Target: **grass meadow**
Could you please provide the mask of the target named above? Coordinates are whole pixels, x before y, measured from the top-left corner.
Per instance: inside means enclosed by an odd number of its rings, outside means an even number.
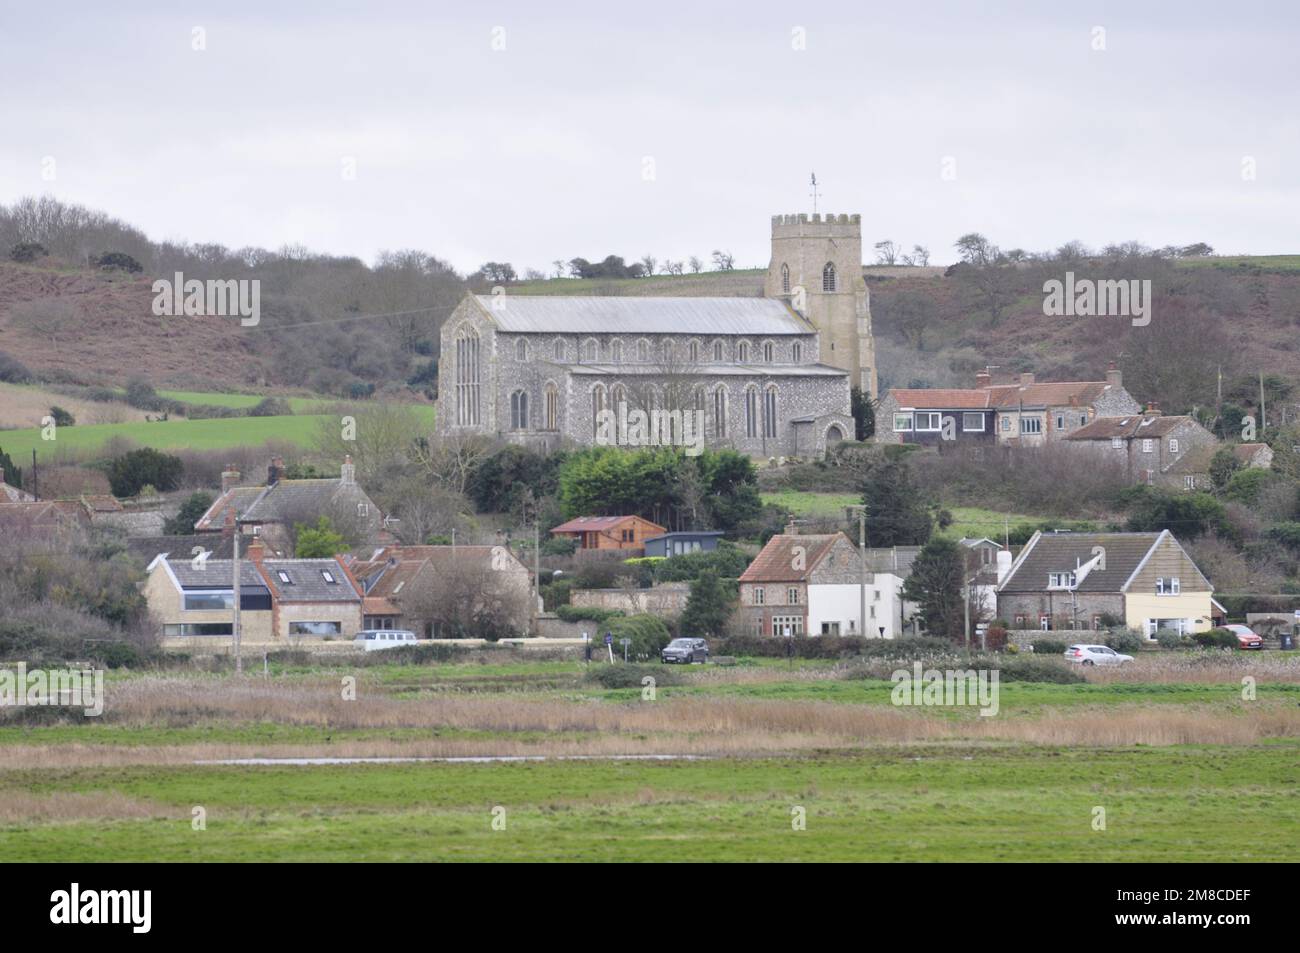
[[[606,689],[581,662],[498,649],[431,665],[290,655],[237,678],[223,660],[197,660],[161,671],[109,672],[104,716],[90,719],[53,709],[9,709],[0,720],[0,861],[99,860],[321,861],[340,860],[517,860],[1300,861],[1300,659],[1287,653],[1144,653],[1124,671],[1089,672],[1077,683],[1003,681],[996,716],[982,716],[976,708],[894,706],[887,660],[741,660],[735,665],[646,670],[662,680],[650,698],[643,688]],[[538,760],[286,764],[283,758],[454,759],[503,757]],[[1253,699],[1242,691],[1245,675],[1258,683]],[[267,764],[212,763],[271,758]],[[355,678],[354,700],[340,689]]]

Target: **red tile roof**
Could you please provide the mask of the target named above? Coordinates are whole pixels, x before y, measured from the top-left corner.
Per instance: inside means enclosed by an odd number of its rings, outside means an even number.
[[[600,517],[586,516],[573,519],[553,528],[551,533],[566,533],[600,531],[612,529],[620,526],[627,521],[638,519],[635,515],[625,515],[621,516],[608,516]],[[667,532],[666,528],[654,524],[647,520],[642,521],[662,533]]]
[[[773,536],[739,578],[740,582],[794,582],[805,580],[838,539],[842,537],[842,533],[828,534],[790,535],[784,534]],[[804,568],[796,570],[796,547],[803,547],[804,551],[798,562]]]
[[[901,407],[927,409],[985,409],[991,407],[988,391],[981,389],[902,389],[894,388],[890,392]]]

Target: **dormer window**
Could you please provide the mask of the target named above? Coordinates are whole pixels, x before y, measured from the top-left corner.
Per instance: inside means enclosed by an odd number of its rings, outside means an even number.
[[[1076,583],[1076,574],[1072,572],[1059,572],[1049,573],[1048,589],[1070,589],[1075,587]]]
[[[277,575],[281,583],[285,585],[293,585],[293,581],[287,572],[283,570],[277,571]]]

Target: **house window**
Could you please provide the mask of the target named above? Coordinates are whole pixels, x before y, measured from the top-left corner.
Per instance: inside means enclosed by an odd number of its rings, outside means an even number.
[[[1005,432],[1009,432],[1011,429],[1011,419],[1006,417],[1001,419],[1001,429]]]
[[[985,428],[985,421],[984,414],[980,413],[963,413],[962,417],[963,425],[963,432],[984,432]]]
[[[827,262],[823,269],[823,292],[832,292],[836,291],[836,271],[833,263]]]
[[[634,542],[634,532],[630,529],[621,529],[621,542]]]
[[[511,394],[511,430],[524,430],[528,428],[528,398],[525,391],[516,391]]]
[[[1122,450],[1124,447],[1124,440],[1120,437],[1111,437],[1111,445],[1112,449]]]
[[[915,429],[920,432],[935,432],[940,430],[942,425],[940,412],[917,412],[915,415]]]
[[[527,342],[523,339],[519,339],[516,343],[516,360],[521,363],[527,361]]]
[[[1184,477],[1184,488],[1187,490],[1194,490],[1196,487],[1195,475],[1189,475]]]
[[[821,622],[821,635],[840,635],[840,622]]]
[[[911,413],[899,413],[893,415],[893,428],[895,432],[910,432],[913,428],[913,419]]]
[[[1073,588],[1076,583],[1076,577],[1074,572],[1056,572],[1054,573],[1049,573],[1048,589],[1066,589]]]
[[[365,502],[359,502],[357,505],[358,516],[366,519],[369,515],[369,505]]]
[[[1051,631],[1051,616],[1044,614],[1039,616],[1039,626],[1041,631]]]
[[[1028,618],[1023,614],[1017,614],[1014,618],[1015,626],[1020,629],[1023,629],[1026,624]]]
[[[622,341],[616,340],[611,343],[611,357],[612,361],[618,363],[622,362],[623,355]]]
[[[755,605],[761,605],[765,604],[765,587],[755,587],[753,590],[753,601]]]
[[[1179,577],[1157,577],[1155,591],[1157,595],[1178,595],[1181,591],[1181,581]]]
[[[1065,429],[1065,414],[1057,414],[1055,418],[1055,425],[1056,429],[1061,430]]]
[[[164,626],[164,635],[171,637],[182,636],[229,636],[233,634],[233,625],[230,621],[222,623],[196,623],[168,624]]]
[[[1022,417],[1020,420],[1021,427],[1019,431],[1023,434],[1041,434],[1043,422],[1041,418],[1035,417]]]
[[[763,342],[763,361],[766,363],[772,363],[774,360],[774,346],[772,342]]]
[[[547,430],[558,430],[558,391],[554,383],[547,383],[545,391],[545,418]]]
[[[1079,426],[1081,427],[1087,425],[1087,415],[1085,414],[1080,416],[1079,421]]]
[[[755,387],[751,386],[746,389],[745,398],[746,436],[750,438],[756,437],[758,432],[758,392]]]
[[[738,363],[746,363],[749,359],[749,347],[748,342],[743,341],[738,344]]]
[[[725,388],[720,386],[713,394],[714,424],[715,437],[721,439],[727,436],[727,396]]]
[[[719,363],[723,361],[723,345],[721,341],[715,341],[712,348],[713,354],[713,361]]]
[[[764,397],[763,434],[765,438],[774,438],[777,434],[777,387],[773,385],[767,388]]]
[[[800,593],[798,588],[790,587],[787,591],[787,604],[798,604],[800,600],[799,597]]]
[[[1153,448],[1153,441],[1150,439],[1144,439],[1142,442],[1142,450],[1144,453],[1148,453],[1152,452]]]
[[[801,363],[802,347],[801,342],[794,342],[792,346],[792,363]]]
[[[198,611],[229,610],[234,608],[234,599],[233,590],[216,590],[212,591],[205,591],[185,592],[183,606],[184,611]]]
[[[781,285],[783,294],[790,294],[790,272],[788,264],[783,263],[781,267]]]
[[[298,621],[289,623],[289,634],[304,636],[324,636],[341,634],[342,629],[341,622],[335,621]]]
[[[787,616],[774,616],[772,620],[772,635],[777,636],[783,636],[794,637],[803,635],[803,617],[798,615],[791,615]]]
[[[285,585],[293,585],[293,581],[285,570],[279,570],[277,575],[281,583]]]
[[[1175,454],[1179,452],[1179,444],[1177,438],[1171,438],[1169,441],[1169,453]]]
[[[458,334],[456,344],[456,358],[455,381],[457,412],[457,424],[463,426],[474,426],[480,423],[479,405],[480,393],[480,343],[478,335],[471,327],[465,327]]]

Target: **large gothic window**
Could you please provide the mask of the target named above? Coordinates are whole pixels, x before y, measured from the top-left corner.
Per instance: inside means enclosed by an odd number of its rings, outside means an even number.
[[[727,435],[727,393],[724,386],[720,386],[714,391],[713,398],[714,433],[716,439],[725,439]]]
[[[511,406],[511,430],[528,430],[528,400],[527,393],[523,391],[516,391],[511,394],[510,400]]]
[[[602,413],[605,409],[606,393],[604,385],[598,384],[592,389],[592,406],[593,436],[600,434],[600,418]]]
[[[481,422],[479,409],[481,372],[480,363],[480,340],[476,331],[468,326],[461,329],[456,338],[456,362],[455,381],[457,416],[457,424],[461,426],[476,426]]]
[[[832,292],[836,291],[836,271],[833,263],[827,262],[823,269],[823,292]]]
[[[764,395],[763,416],[763,437],[768,438],[774,438],[777,434],[777,389],[775,385],[770,385],[766,390]]]
[[[758,436],[758,392],[756,387],[751,386],[746,389],[745,396],[745,409],[746,437],[752,438]]]
[[[781,269],[781,274],[782,294],[789,294],[791,289],[790,284],[790,272],[788,264],[783,263]]]

